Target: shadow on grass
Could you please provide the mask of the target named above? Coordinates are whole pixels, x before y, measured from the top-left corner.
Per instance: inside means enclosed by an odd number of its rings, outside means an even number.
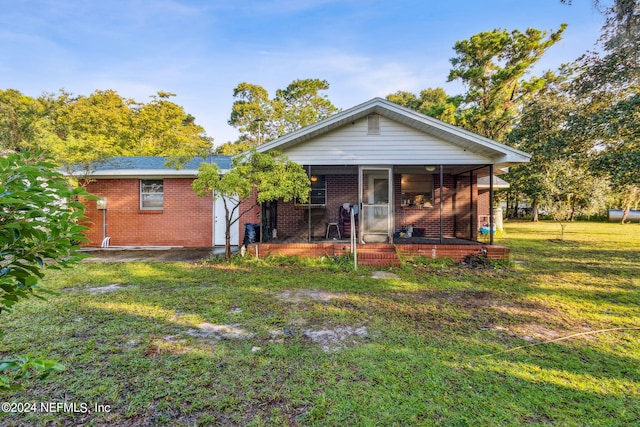
[[[562,309],[529,297],[539,291],[534,286],[523,293],[521,281],[534,280],[537,273],[475,273],[459,269],[432,276],[399,271],[400,277],[411,276],[411,280],[372,280],[365,269],[357,273],[333,271],[326,268],[288,265],[198,266],[152,263],[117,265],[111,270],[84,266],[69,277],[52,278],[52,287],[74,289],[46,302],[29,301],[5,319],[3,340],[12,353],[27,353],[33,348],[66,364],[70,370],[11,397],[17,401],[73,401],[111,404],[111,413],[11,414],[1,420],[8,425],[93,423],[97,425],[245,425],[249,423],[273,425],[434,425],[463,425],[578,424],[611,425],[640,416],[638,360],[631,356],[638,342],[628,333],[629,348],[616,354],[583,340],[537,346],[526,350],[483,358],[478,356],[546,339],[546,334],[570,333],[571,324]],[[348,326],[367,325],[368,336],[337,351],[327,351],[301,334],[302,328]],[[190,333],[204,323],[244,330],[250,335],[242,338]],[[282,300],[284,290],[322,290],[334,294],[328,300]],[[88,295],[83,289],[116,282],[129,287],[110,294]],[[292,334],[273,335],[272,330],[282,331],[285,326]],[[614,336],[608,344],[619,344]]]

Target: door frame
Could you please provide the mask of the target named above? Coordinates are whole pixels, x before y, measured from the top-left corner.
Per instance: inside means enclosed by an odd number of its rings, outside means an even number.
[[[386,236],[386,240],[389,244],[393,242],[394,220],[394,196],[393,167],[384,165],[368,166],[360,165],[358,169],[358,190],[359,214],[360,218],[359,223],[359,233],[361,243],[366,243],[366,236]],[[366,230],[367,219],[366,216],[368,209],[378,207],[386,208],[387,214],[387,228],[386,232],[374,231]],[[386,203],[376,203],[374,193],[374,179],[384,177],[388,179],[388,197]],[[365,171],[368,179],[367,186],[367,192],[365,201],[364,186],[364,179]],[[368,200],[373,200],[372,204]]]
[[[212,212],[212,247],[221,246],[225,246],[225,211],[222,198],[217,198],[213,201]],[[230,235],[230,240],[231,246],[239,246],[239,221],[237,221],[231,226]],[[234,217],[235,219],[238,215],[238,211],[236,210]],[[227,198],[227,201],[233,201],[233,198]]]

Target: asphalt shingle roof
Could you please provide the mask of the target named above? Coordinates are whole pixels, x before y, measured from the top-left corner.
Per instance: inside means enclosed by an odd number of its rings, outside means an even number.
[[[122,170],[152,170],[167,171],[174,170],[177,168],[165,165],[166,157],[158,156],[132,156],[128,157],[123,156],[119,157],[113,157],[105,161],[93,165],[93,171],[99,171]],[[195,157],[188,162],[181,166],[181,170],[187,169],[196,170],[203,163],[216,163],[222,169],[229,169],[231,166],[231,156],[211,156],[204,157]]]

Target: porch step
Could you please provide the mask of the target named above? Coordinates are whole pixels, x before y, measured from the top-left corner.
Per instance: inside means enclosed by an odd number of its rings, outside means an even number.
[[[358,264],[369,266],[389,266],[398,267],[401,265],[394,245],[388,244],[366,244],[366,245],[357,245],[358,257]]]

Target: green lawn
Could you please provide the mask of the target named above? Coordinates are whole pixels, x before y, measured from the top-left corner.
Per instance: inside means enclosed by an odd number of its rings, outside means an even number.
[[[179,263],[84,263],[72,270],[50,273],[43,286],[61,293],[45,302],[35,299],[19,304],[12,314],[2,314],[1,356],[21,355],[48,356],[66,365],[68,370],[1,397],[9,402],[64,402],[87,405],[91,411],[0,415],[0,425],[212,425],[389,426],[394,425],[491,426],[514,425],[608,426],[640,424],[640,268],[640,224],[570,223],[561,242],[557,223],[508,223],[496,243],[512,247],[512,266],[477,271],[440,262],[406,259],[404,267],[392,270],[399,279],[373,279],[369,268],[351,272],[331,260],[315,262],[286,259],[198,265]],[[110,412],[92,412],[95,404],[109,405]]]

